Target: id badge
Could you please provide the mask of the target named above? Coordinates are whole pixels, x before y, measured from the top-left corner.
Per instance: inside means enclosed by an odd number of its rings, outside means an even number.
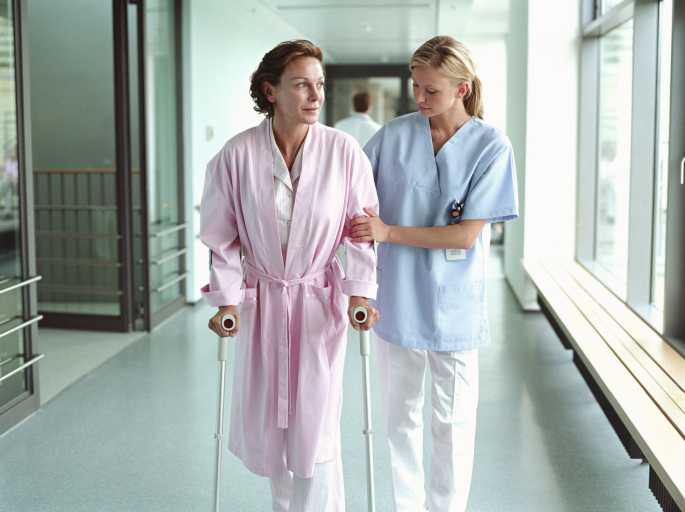
[[[458,261],[466,259],[466,249],[445,249],[445,253],[447,261]]]

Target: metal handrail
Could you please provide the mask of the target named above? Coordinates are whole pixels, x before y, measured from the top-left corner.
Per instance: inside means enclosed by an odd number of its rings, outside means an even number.
[[[150,232],[149,235],[150,238],[156,238],[164,236],[187,228],[187,223],[182,223],[157,232]]]
[[[112,167],[105,167],[103,168],[36,168],[32,171],[34,175],[39,175],[60,174],[64,175],[69,174],[116,174],[116,169]],[[131,172],[133,175],[140,174],[140,169],[133,168]]]
[[[183,280],[188,276],[188,272],[184,272],[184,273],[177,276],[177,277],[170,281],[153,290],[154,292],[159,293],[179,282]]]
[[[88,211],[117,211],[118,207],[115,205],[110,206],[94,205],[80,205],[60,204],[56,205],[46,204],[34,204],[34,210],[63,211],[77,210]]]
[[[123,265],[118,261],[90,259],[76,258],[76,259],[44,257],[37,257],[36,259],[37,263],[48,264],[59,264],[67,266],[83,266],[109,268],[118,268]]]
[[[9,286],[0,290],[0,295],[7,292],[29,285],[42,279],[42,275],[37,275],[19,283]]]
[[[0,383],[16,374],[33,365],[45,357],[45,354],[38,354],[24,364],[20,366],[8,373],[0,377]]]
[[[151,265],[159,265],[165,262],[181,256],[187,253],[187,250],[188,249],[184,248],[179,250],[162,257],[156,260],[154,260],[150,261]]]
[[[5,365],[8,364],[17,359],[23,357],[23,354],[16,354],[16,355],[7,359],[0,361],[0,368]]]
[[[4,332],[0,333],[0,339],[6,336],[31,325],[36,323],[43,319],[43,315],[37,315],[32,318]]]
[[[72,211],[72,210],[101,212],[102,211],[118,211],[118,207],[115,205],[111,206],[93,205],[83,205],[57,204],[53,205],[49,204],[38,204],[33,206],[35,211]],[[133,206],[131,210],[138,212],[142,210],[142,208]]]
[[[118,289],[112,289],[83,286],[75,286],[63,284],[46,284],[41,286],[41,291],[46,291],[50,293],[77,294],[95,295],[109,297],[116,297],[122,295],[122,291]]]
[[[112,167],[106,167],[98,168],[92,167],[94,168],[33,168],[33,175],[44,174],[114,174],[116,170]]]
[[[99,233],[83,232],[85,233],[71,232],[49,231],[42,230],[36,231],[36,235],[45,238],[72,239],[88,240],[95,239],[112,240],[121,238],[121,235],[115,234]]]

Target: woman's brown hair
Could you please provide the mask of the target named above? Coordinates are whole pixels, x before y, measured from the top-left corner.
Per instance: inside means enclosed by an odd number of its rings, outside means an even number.
[[[251,76],[250,94],[255,104],[254,110],[260,113],[264,113],[268,117],[274,117],[274,105],[267,98],[263,88],[265,82],[275,85],[280,84],[280,79],[287,65],[296,59],[304,57],[313,57],[323,64],[323,55],[320,48],[308,40],[292,40],[281,43],[265,54],[257,69]]]

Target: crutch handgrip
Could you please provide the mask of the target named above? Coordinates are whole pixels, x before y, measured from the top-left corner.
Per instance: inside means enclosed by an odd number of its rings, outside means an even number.
[[[353,317],[356,323],[361,324],[365,323],[368,318],[368,311],[366,307],[362,306],[356,306],[353,311]]]
[[[236,319],[234,315],[232,314],[226,314],[221,317],[221,325],[223,329],[227,331],[231,331],[235,328],[236,324]]]

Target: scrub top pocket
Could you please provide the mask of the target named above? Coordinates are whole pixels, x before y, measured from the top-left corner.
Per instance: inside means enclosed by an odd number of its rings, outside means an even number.
[[[440,286],[439,291],[438,302],[439,310],[438,321],[442,332],[446,334],[446,338],[451,338],[450,334],[453,333],[455,339],[476,339],[480,337],[483,326],[485,311],[481,305],[484,291],[484,281],[481,280],[467,284],[462,287],[454,287]]]

